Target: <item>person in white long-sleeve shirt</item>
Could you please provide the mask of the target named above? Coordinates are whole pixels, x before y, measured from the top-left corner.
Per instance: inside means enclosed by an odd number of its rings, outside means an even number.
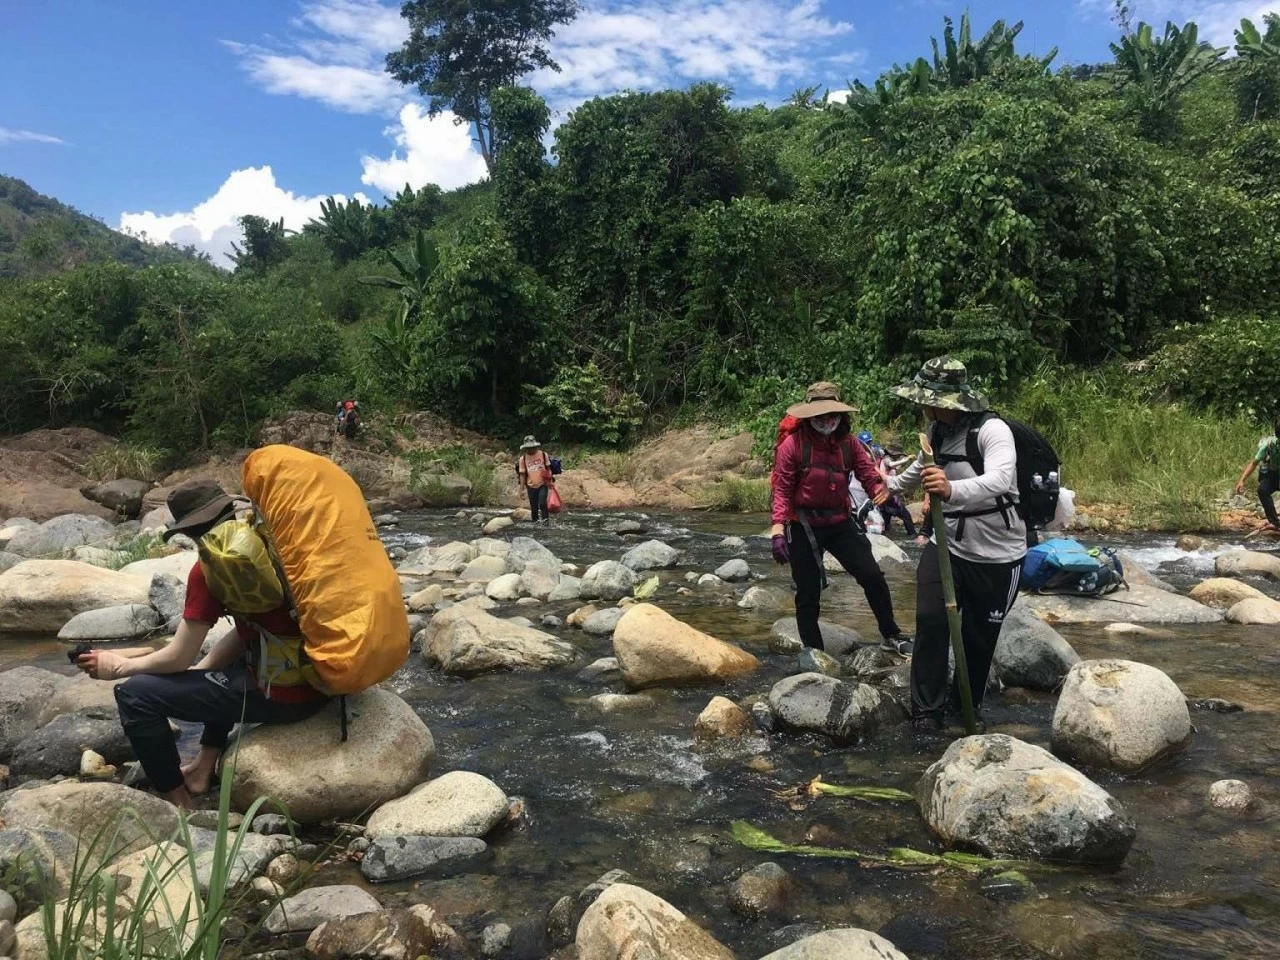
[[[988,400],[969,386],[964,365],[948,356],[929,360],[913,379],[890,392],[920,405],[929,421],[929,435],[937,466],[924,467],[922,456],[887,483],[896,494],[919,486],[941,497],[975,711],[981,706],[990,667],[1005,616],[1016,598],[1027,536],[1025,523],[1018,509],[1016,444],[1008,424],[989,411]],[[948,683],[949,632],[935,542],[925,547],[917,572],[916,640],[911,669],[912,727],[920,733],[941,731],[950,691],[953,705],[959,702],[958,690]]]

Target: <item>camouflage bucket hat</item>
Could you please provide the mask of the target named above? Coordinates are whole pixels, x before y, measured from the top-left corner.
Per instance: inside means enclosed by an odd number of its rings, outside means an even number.
[[[985,412],[989,407],[989,401],[969,385],[966,368],[963,363],[948,356],[928,360],[911,380],[890,389],[892,395],[920,405],[969,412]]]

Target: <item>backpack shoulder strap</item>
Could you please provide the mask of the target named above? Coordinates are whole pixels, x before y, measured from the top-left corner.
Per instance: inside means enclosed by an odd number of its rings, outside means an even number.
[[[982,414],[970,424],[966,438],[966,457],[972,466],[976,474],[980,475],[984,473],[984,460],[979,447],[979,434],[983,425],[991,419],[1000,417],[996,413],[989,411]]]
[[[800,438],[801,450],[801,465],[802,469],[806,470],[810,468],[812,464],[812,445],[810,440],[807,435],[801,434]]]
[[[856,455],[853,446],[853,440],[852,436],[846,436],[840,446],[841,467],[842,473],[847,475],[852,471]]]

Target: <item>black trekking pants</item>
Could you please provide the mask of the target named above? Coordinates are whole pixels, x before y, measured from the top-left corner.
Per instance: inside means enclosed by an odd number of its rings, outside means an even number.
[[[917,531],[909,509],[901,500],[894,498],[884,505],[878,508],[884,522],[884,532],[887,537],[891,530],[892,519],[896,517],[902,520],[907,537],[913,540],[917,535]]]
[[[549,486],[545,484],[540,487],[526,487],[530,507],[531,519],[536,522],[542,519],[549,519],[548,499],[549,495]]]
[[[1274,499],[1275,494],[1280,490],[1280,472],[1264,471],[1259,476],[1258,493],[1259,499],[1268,522],[1274,526],[1280,526]]]
[[[895,620],[891,595],[884,574],[875,560],[867,537],[858,530],[851,518],[834,525],[811,528],[819,549],[831,553],[862,588],[882,635],[887,638],[896,636],[901,632]],[[822,584],[821,559],[815,556],[804,526],[794,521],[787,524],[791,571],[796,588],[795,607],[799,635],[805,646],[822,650],[823,646],[819,624]]]
[[[200,745],[225,749],[231,729],[238,723],[289,723],[309,718],[328,702],[323,698],[302,704],[285,704],[268,700],[257,686],[242,660],[220,670],[189,670],[171,674],[141,674],[130,678],[114,688],[122,726],[136,755],[154,788],[163,794],[184,784],[178,751],[169,724],[170,719],[205,723]]]
[[[1022,561],[980,563],[964,559],[951,554],[951,564],[961,621],[963,642],[975,712],[980,708],[1004,617],[1017,597]],[[950,637],[936,545],[931,542],[924,549],[917,572],[916,634],[911,667],[912,717],[932,717],[942,723],[950,688],[958,702],[958,686],[948,684]]]

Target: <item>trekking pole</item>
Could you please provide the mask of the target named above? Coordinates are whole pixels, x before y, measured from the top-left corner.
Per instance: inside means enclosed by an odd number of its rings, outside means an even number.
[[[941,495],[930,492],[930,512],[936,540],[936,549],[946,609],[951,645],[954,654],[956,679],[960,697],[962,713],[966,734],[972,735],[977,733],[977,729],[961,627],[961,620],[956,599],[954,582],[946,536],[946,527],[943,513]],[[924,467],[935,466],[933,451],[926,434],[919,434]]]

